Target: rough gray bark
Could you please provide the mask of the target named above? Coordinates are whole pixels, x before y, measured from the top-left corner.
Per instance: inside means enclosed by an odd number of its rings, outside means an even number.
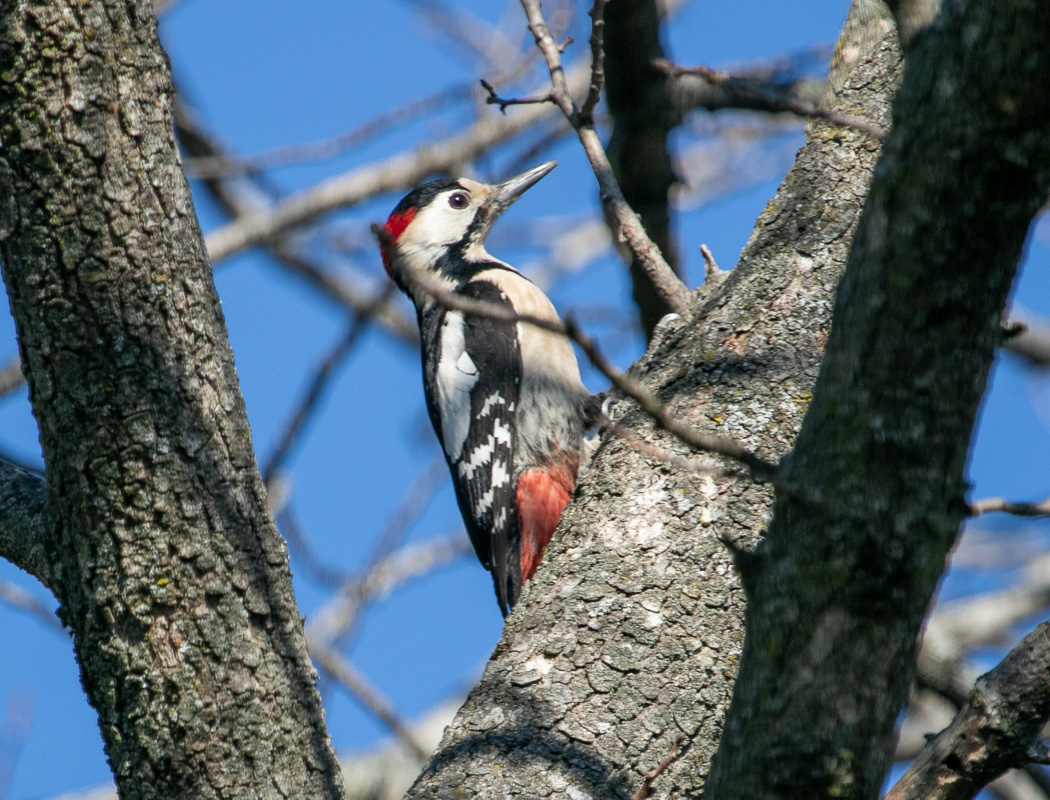
[[[342,797],[342,792],[291,587],[286,550],[268,513],[218,299],[172,135],[172,89],[150,2],[29,0],[0,6],[0,255],[47,468],[49,510],[39,511],[38,542],[30,557],[17,529],[5,528],[2,554],[41,576],[60,601],[62,618],[72,633],[84,687],[97,712],[108,757],[123,798]],[[42,486],[25,486],[36,509],[41,506]],[[0,503],[0,524],[11,518],[7,504]]]
[[[1050,190],[1050,50],[1045,45],[1050,6],[1040,0],[947,2],[934,27],[914,39],[886,142],[836,301],[833,326],[814,401],[781,477],[796,491],[779,492],[771,527],[748,586],[747,639],[726,732],[711,775],[711,792],[719,799],[768,797],[876,797],[888,767],[894,725],[911,678],[920,625],[966,510],[963,470],[972,428],[995,348],[1002,340],[1000,318],[1030,223]]]
[[[680,471],[646,459],[615,439],[606,439],[586,475],[537,576],[530,581],[481,680],[445,736],[442,746],[409,795],[410,799],[473,796],[630,797],[641,786],[643,774],[665,758],[679,734],[688,737],[685,755],[656,781],[655,792],[699,796],[719,739],[743,642],[744,595],[723,538],[743,544],[754,542],[768,523],[772,493],[749,482]],[[659,334],[636,372],[682,417],[704,431],[732,436],[771,459],[786,453],[808,404],[830,324],[831,295],[842,271],[878,149],[876,142],[858,131],[814,125],[796,163],[761,218],[737,268],[718,290],[697,297],[695,323]],[[833,68],[834,106],[885,125],[898,62],[892,23],[880,2],[856,2]],[[613,413],[639,436],[681,453],[624,402]]]

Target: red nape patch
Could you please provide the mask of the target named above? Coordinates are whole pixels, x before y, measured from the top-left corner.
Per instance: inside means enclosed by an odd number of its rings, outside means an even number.
[[[389,240],[390,245],[395,244],[400,236],[411,222],[417,211],[416,207],[409,207],[403,211],[391,214],[384,226],[384,230]],[[391,255],[388,251],[388,247],[384,243],[381,247],[381,253],[385,269],[389,276],[391,270]]]
[[[541,561],[543,548],[549,543],[562,513],[570,498],[575,485],[575,477],[569,469],[555,469],[548,470],[534,469],[525,471],[519,479],[516,491],[517,506],[521,533],[521,571],[523,581],[530,580]]]

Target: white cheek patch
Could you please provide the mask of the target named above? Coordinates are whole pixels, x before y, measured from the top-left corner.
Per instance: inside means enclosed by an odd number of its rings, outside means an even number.
[[[444,450],[453,461],[459,458],[468,432],[470,421],[470,394],[479,379],[476,366],[465,349],[464,322],[461,312],[450,311],[445,315],[440,336],[440,353],[436,373],[437,388],[439,395]]]

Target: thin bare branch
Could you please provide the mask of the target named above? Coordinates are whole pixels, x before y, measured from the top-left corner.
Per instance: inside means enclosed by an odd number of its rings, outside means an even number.
[[[531,105],[549,103],[554,103],[554,97],[549,93],[541,96],[522,98],[504,98],[499,96],[493,86],[486,79],[481,79],[480,83],[487,93],[486,103],[490,105],[497,105],[502,114],[506,115],[506,107],[514,105]]]
[[[359,314],[366,313],[377,296],[375,292],[342,279],[325,269],[282,239],[270,246],[270,250],[289,273],[298,276],[352,313]],[[372,313],[373,318],[400,341],[413,347],[418,347],[419,337],[416,321],[400,308],[393,297],[387,297]]]
[[[321,141],[280,147],[250,157],[238,157],[232,154],[188,157],[184,161],[184,167],[191,177],[215,178],[254,173],[286,166],[330,160],[348,151],[361,146],[389,132],[422,116],[430,114],[458,101],[468,100],[475,95],[475,84],[471,82],[453,86],[426,96],[415,98],[399,107],[378,115],[364,123],[333,137]]]
[[[457,5],[443,3],[436,0],[403,0],[425,18],[427,25],[435,30],[443,32],[454,42],[467,48],[474,55],[478,56],[491,65],[505,63],[509,53],[519,53],[521,43],[512,39],[501,27],[487,24],[477,17],[468,13]]]
[[[707,244],[700,244],[700,250],[704,260],[705,274],[705,280],[709,280],[715,278],[723,272],[719,266]]]
[[[301,569],[304,574],[319,584],[331,587],[342,586],[354,579],[348,571],[332,568],[326,559],[317,555],[292,508],[291,504],[286,503],[275,516],[275,520],[282,535],[287,542],[297,570]]]
[[[587,96],[580,111],[581,118],[585,120],[593,120],[594,111],[599,103],[604,82],[604,10],[609,0],[594,0],[593,6],[588,13],[592,20],[592,27],[590,39],[590,44],[592,64],[591,71],[591,80]]]
[[[438,456],[420,473],[404,493],[398,505],[377,537],[368,561],[368,570],[372,570],[398,548],[430,501],[447,478],[447,467],[443,456]],[[369,583],[367,577],[362,583]]]
[[[600,421],[601,431],[614,434],[633,450],[656,461],[688,471],[714,476],[730,478],[741,477],[746,474],[738,470],[726,469],[720,466],[711,457],[685,457],[656,446],[635,436],[623,426],[603,415]]]
[[[752,79],[732,76],[725,72],[713,70],[705,66],[682,67],[660,58],[652,64],[670,77],[697,76],[741,99],[739,107],[751,110],[760,110],[773,113],[788,112],[801,117],[823,120],[831,124],[852,128],[865,133],[880,141],[885,140],[886,130],[861,118],[822,109],[815,103],[793,96],[776,87]],[[730,101],[725,103],[724,107],[733,107]]]
[[[355,623],[364,605],[388,595],[398,587],[428,574],[435,569],[472,553],[472,546],[461,531],[455,535],[407,546],[385,557],[374,565],[363,578],[347,582],[337,596],[312,616],[307,625],[307,635],[326,641],[339,640]]]
[[[1013,502],[1001,497],[982,499],[969,504],[969,512],[971,516],[979,516],[983,514],[994,512],[1001,512],[1023,517],[1037,517],[1050,515],[1050,498],[1035,502]]]
[[[574,102],[561,60],[561,53],[542,15],[539,0],[520,0],[529,22],[529,27],[547,64],[551,79],[552,93],[555,101],[577,133],[599,185],[600,198],[607,215],[615,221],[617,232],[634,256],[635,260],[650,278],[657,292],[670,310],[684,315],[688,313],[689,292],[646,233],[638,217],[624,199],[603,146],[593,124],[593,119],[584,116]],[[593,77],[593,64],[591,85],[601,80]]]
[[[395,302],[389,300],[377,308],[371,307],[375,293],[338,279],[301,252],[284,236],[269,243],[269,248],[279,264],[293,274],[302,278],[353,314],[372,313],[376,321],[402,341],[413,346],[418,346],[418,333],[415,321],[402,312]],[[255,185],[255,181],[244,176],[231,175],[204,179],[204,185],[223,209],[234,218],[249,217],[265,208],[265,194]],[[183,102],[177,101],[174,106],[174,119],[177,133],[185,149],[196,157],[226,160],[230,158],[225,148],[205,126],[201,119]]]
[[[392,704],[351,662],[319,640],[308,637],[308,646],[311,657],[318,666],[341,685],[369,711],[399,738],[402,743],[412,752],[422,765],[430,754],[416,740],[412,731],[398,716]]]
[[[1050,329],[1047,325],[1028,320],[1010,319],[1004,325],[1015,333],[1004,340],[1003,348],[1025,359],[1030,366],[1044,368],[1050,366]]]

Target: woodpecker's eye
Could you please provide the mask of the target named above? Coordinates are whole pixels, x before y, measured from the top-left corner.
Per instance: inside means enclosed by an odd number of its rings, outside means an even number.
[[[469,198],[464,192],[454,192],[449,198],[449,205],[455,209],[464,209],[469,203]]]

